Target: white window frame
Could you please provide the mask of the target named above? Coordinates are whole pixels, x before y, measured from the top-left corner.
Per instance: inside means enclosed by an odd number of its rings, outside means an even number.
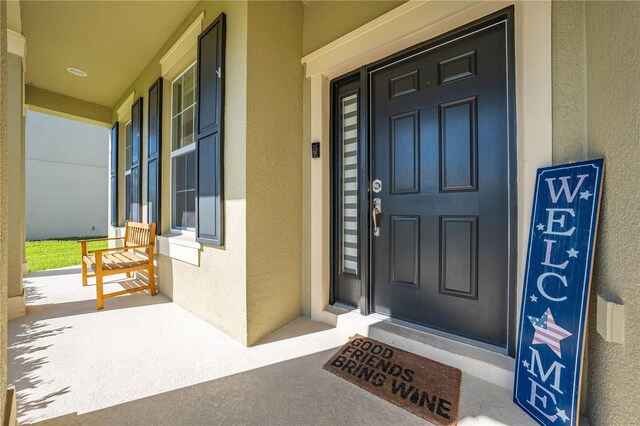
[[[190,64],[179,74],[171,81],[171,96],[170,101],[171,105],[170,114],[170,166],[169,164],[170,172],[170,232],[173,234],[181,234],[191,236],[195,239],[195,227],[189,228],[176,227],[174,219],[174,172],[173,168],[174,158],[191,152],[195,152],[196,147],[195,140],[195,127],[194,130],[194,141],[190,144],[177,149],[173,150],[173,120],[177,115],[174,116],[173,112],[174,92],[174,83],[189,71],[197,64],[197,60]],[[195,108],[197,103],[195,93],[194,94],[194,103],[186,108],[183,106],[181,113],[192,106],[194,107],[194,121],[195,119]],[[197,74],[194,78],[194,85],[196,84],[195,80]]]

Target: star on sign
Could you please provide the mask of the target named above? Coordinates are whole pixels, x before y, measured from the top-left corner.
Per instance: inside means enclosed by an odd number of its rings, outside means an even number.
[[[525,368],[528,369],[530,365],[526,360],[523,360],[522,363]]]
[[[577,251],[573,248],[572,248],[566,252],[568,253],[570,258],[573,257],[573,258],[577,258],[577,253],[578,255],[579,251]]]
[[[562,422],[565,422],[569,420],[569,418],[566,414],[565,410],[560,410],[557,406],[556,408],[558,417],[564,421]]]
[[[527,316],[535,330],[535,333],[532,340],[532,344],[545,344],[561,359],[561,346],[560,341],[572,335],[570,332],[557,325],[549,308],[546,311],[540,318],[533,316]]]
[[[541,223],[540,223],[536,226],[537,230],[544,230],[545,227],[546,226]]]
[[[531,302],[537,302],[538,299],[537,296],[536,296],[532,294],[531,296],[530,294],[530,298]]]
[[[580,193],[580,199],[583,199],[588,200],[590,196],[594,195],[588,190],[585,191],[581,192]]]

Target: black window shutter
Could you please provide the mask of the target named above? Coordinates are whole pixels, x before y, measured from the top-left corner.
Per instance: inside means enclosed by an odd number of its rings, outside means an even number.
[[[148,223],[156,222],[156,233],[160,235],[161,229],[160,223],[161,193],[161,138],[162,116],[162,78],[160,78],[149,88],[148,120],[147,175],[147,217]]]
[[[196,230],[198,242],[219,246],[223,245],[223,133],[224,82],[225,72],[224,62],[225,52],[225,14],[221,15],[199,35],[198,42],[196,134]]]
[[[141,96],[132,106],[131,141],[131,177],[130,219],[135,222],[141,222],[142,188],[141,160],[142,148],[142,116],[143,112],[142,107],[143,101]]]
[[[111,201],[110,222],[112,227],[118,226],[118,183],[117,174],[118,148],[119,124],[117,121],[111,129],[111,139],[110,144],[111,148],[110,159],[110,179]]]

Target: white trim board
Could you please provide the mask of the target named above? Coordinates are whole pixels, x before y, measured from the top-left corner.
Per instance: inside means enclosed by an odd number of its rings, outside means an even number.
[[[515,47],[517,150],[517,276],[516,313],[519,318],[519,301],[521,297],[527,239],[536,169],[552,163],[552,93],[551,70],[551,4],[549,0],[536,2],[516,1],[475,1],[465,2],[409,1],[355,30],[302,58],[307,78],[310,78],[310,139],[326,145],[320,152],[330,153],[329,138],[329,114],[330,108],[329,81],[348,72],[463,26],[512,5],[515,10]],[[330,280],[329,266],[330,224],[329,184],[330,168],[327,154],[310,161],[310,210],[309,214],[311,306],[311,318],[322,322],[324,309],[328,305]]]
[[[161,73],[162,77],[167,78],[173,73],[173,68],[181,62],[183,58],[189,54],[193,50],[192,54],[195,53],[195,49],[197,45],[197,40],[199,35],[202,31],[202,22],[206,14],[202,11],[194,21],[159,61],[161,68]]]
[[[7,299],[8,303],[7,304],[8,318],[9,320],[25,316],[26,312],[26,296],[23,288],[22,294],[18,296],[10,297]]]
[[[23,67],[24,65],[24,60],[26,57],[26,41],[25,37],[21,34],[14,31],[7,29],[7,52],[17,55],[23,58]]]
[[[125,123],[131,120],[131,109],[134,101],[135,95],[135,91],[132,91],[130,95],[123,102],[117,109],[117,118],[118,122]]]

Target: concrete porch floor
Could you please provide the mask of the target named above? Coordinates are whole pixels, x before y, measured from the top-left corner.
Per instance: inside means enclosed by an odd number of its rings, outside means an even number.
[[[100,425],[275,424],[426,424],[422,419],[323,370],[322,366],[349,337],[346,332],[301,317],[253,347],[246,348],[161,295],[152,298],[146,292],[106,300],[104,311],[96,312],[94,286],[82,287],[79,266],[30,274],[24,279],[28,307],[26,316],[9,322],[9,381],[17,387],[19,420],[20,424],[67,425],[83,424]],[[462,383],[460,424],[534,424],[531,420],[511,402],[511,393],[501,388],[464,373]],[[126,282],[116,279],[105,285],[105,292],[118,291]]]

